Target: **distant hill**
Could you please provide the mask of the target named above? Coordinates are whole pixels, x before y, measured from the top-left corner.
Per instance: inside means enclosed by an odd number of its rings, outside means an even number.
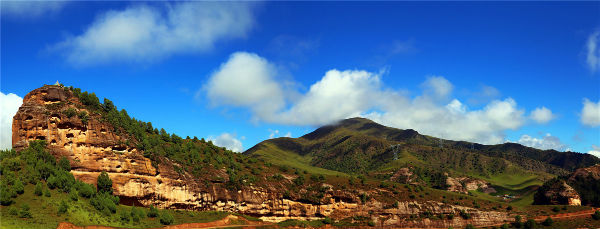
[[[423,179],[427,180],[440,174],[449,174],[453,176],[470,176],[484,179],[501,186],[524,188],[528,185],[539,185],[544,181],[556,176],[566,175],[578,168],[585,167],[600,163],[600,159],[591,155],[572,152],[560,152],[553,150],[541,150],[513,143],[507,143],[496,145],[485,145],[474,143],[441,139],[421,134],[411,129],[404,130],[385,126],[364,118],[350,118],[331,125],[324,126],[299,138],[279,138],[266,140],[247,150],[244,154],[266,160],[272,163],[313,170],[322,169],[357,175],[364,174],[393,172],[402,167],[418,168],[424,175]]]

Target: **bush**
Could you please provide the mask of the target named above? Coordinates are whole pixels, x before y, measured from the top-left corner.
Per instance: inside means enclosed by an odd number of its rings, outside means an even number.
[[[536,226],[536,222],[532,219],[530,219],[526,221],[525,226],[526,229],[531,229],[535,227]]]
[[[596,220],[600,220],[600,210],[599,210],[595,211],[595,212],[592,216],[593,219]]]
[[[131,210],[131,217],[134,222],[139,222],[140,220],[141,219],[145,217],[145,214],[143,210],[135,207],[132,207]]]
[[[81,111],[78,115],[78,116],[81,120],[84,125],[87,125],[89,118],[89,116],[87,112],[85,111]]]
[[[516,216],[515,217],[515,222],[513,223],[514,227],[519,228],[522,226],[522,221],[521,223],[522,217],[518,215]]]
[[[18,215],[18,211],[14,206],[13,208],[12,206],[8,208],[8,213],[11,215],[16,216]]]
[[[60,168],[66,171],[70,171],[71,169],[71,167],[70,162],[68,158],[64,156],[62,156],[59,161],[58,164],[59,168]]]
[[[160,223],[164,225],[169,225],[173,223],[174,222],[174,218],[170,214],[165,212],[166,213],[161,214],[160,219]]]
[[[44,196],[47,197],[51,197],[51,194],[49,188],[46,188],[44,191]]]
[[[468,213],[463,210],[460,211],[460,215],[463,219],[467,220],[471,218],[471,217],[470,213]]]
[[[125,211],[121,211],[120,214],[120,219],[122,222],[129,223],[130,219],[130,213],[129,213]]]
[[[544,220],[542,224],[545,226],[551,226],[553,223],[553,221],[551,217],[549,217],[545,220]]]
[[[63,199],[59,205],[58,210],[58,214],[60,215],[66,213],[68,209],[68,204]]]
[[[77,201],[78,199],[78,195],[76,190],[72,189],[69,194],[69,198],[73,201]]]
[[[77,112],[74,108],[70,108],[68,109],[64,111],[63,110],[63,114],[67,116],[69,118],[70,118],[76,115],[77,113]]]
[[[153,218],[158,217],[159,215],[158,210],[152,205],[151,205],[149,210],[147,214],[148,217]]]
[[[12,197],[14,192],[10,187],[6,186],[5,186],[0,189],[0,204],[6,206],[7,206],[13,203]]]
[[[116,212],[116,208],[119,201],[119,199],[117,196],[113,196],[105,192],[99,192],[91,198],[90,199],[90,204],[96,209],[106,215],[109,215]]]
[[[78,186],[78,191],[80,196],[85,198],[89,198],[95,194],[95,191],[92,185],[86,183],[80,182]]]
[[[368,221],[368,226],[373,227],[376,225],[375,222],[371,221]]]
[[[13,187],[14,191],[18,194],[23,194],[24,192],[24,186],[22,182],[18,179],[16,179],[16,180]]]
[[[555,212],[559,212],[560,210],[561,209],[557,206],[553,207],[552,211]]]
[[[332,224],[333,222],[333,220],[331,218],[327,217],[321,221],[325,224]]]
[[[29,210],[31,210],[30,209],[29,205],[25,204],[24,203],[21,207],[20,211],[18,212],[18,216],[21,218],[32,218],[32,216]]]
[[[512,206],[508,206],[506,209],[508,211],[510,211],[514,208]]]
[[[508,224],[504,224],[499,228],[504,229],[509,229],[509,225]]]
[[[43,187],[41,182],[38,182],[35,187],[34,192],[35,195],[38,196],[42,196],[43,194]]]
[[[112,181],[108,175],[104,170],[98,177],[97,180],[97,191],[100,192],[105,192],[111,194],[112,194]]]
[[[465,228],[468,229],[475,229],[475,227],[471,224],[467,224]]]

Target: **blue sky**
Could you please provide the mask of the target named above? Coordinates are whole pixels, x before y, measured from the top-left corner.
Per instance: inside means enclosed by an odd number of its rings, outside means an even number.
[[[1,118],[2,148],[10,145],[10,120],[26,93],[45,84],[59,82],[95,92],[99,97],[108,97],[131,115],[182,136],[196,136],[214,139],[218,144],[242,151],[265,139],[286,136],[298,137],[321,125],[348,117],[363,116],[389,126],[415,129],[422,133],[444,138],[494,144],[511,141],[543,149],[550,148],[600,154],[600,2],[250,2],[234,3],[190,2],[3,2],[1,24]]]

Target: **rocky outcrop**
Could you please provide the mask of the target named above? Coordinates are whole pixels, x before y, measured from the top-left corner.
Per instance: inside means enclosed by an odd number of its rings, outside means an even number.
[[[579,195],[575,189],[574,189],[563,180],[555,179],[545,183],[542,187],[539,188],[534,197],[534,204],[545,205],[574,205],[576,206],[581,205],[581,199]]]
[[[491,185],[490,183],[483,180],[473,178],[465,177],[461,177],[455,178],[451,177],[447,177],[446,182],[448,192],[449,191],[457,192],[466,194],[470,191],[475,190],[480,190],[485,193],[495,193],[496,191]]]
[[[229,211],[252,215],[268,221],[281,221],[287,219],[311,219],[329,216],[335,219],[340,219],[355,216],[364,216],[370,218],[379,225],[454,227],[460,227],[467,223],[482,225],[511,221],[511,217],[506,212],[486,211],[441,203],[434,201],[420,201],[402,202],[393,208],[384,207],[385,204],[374,199],[362,204],[357,193],[378,192],[374,190],[341,190],[329,187],[321,204],[308,203],[298,200],[283,197],[281,187],[261,186],[249,186],[237,191],[230,191],[221,184],[205,180],[201,180],[186,173],[176,173],[173,167],[175,163],[163,158],[163,162],[155,165],[139,150],[134,147],[136,140],[122,131],[117,131],[96,112],[87,109],[71,91],[60,86],[45,86],[28,93],[13,120],[13,145],[15,149],[20,150],[27,146],[31,140],[45,140],[51,153],[57,157],[65,156],[70,159],[72,166],[72,173],[76,178],[93,185],[101,171],[107,171],[113,182],[114,193],[120,196],[122,201],[142,205],[153,205],[164,208]],[[426,213],[458,215],[461,210],[469,212],[473,218],[467,221],[457,217],[451,220],[436,220],[430,219],[410,220],[410,216]],[[90,118],[82,118],[84,111]]]

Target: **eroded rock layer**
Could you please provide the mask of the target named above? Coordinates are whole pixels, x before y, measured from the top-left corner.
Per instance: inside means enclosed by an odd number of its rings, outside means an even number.
[[[174,171],[172,162],[163,157],[164,163],[153,166],[151,160],[143,156],[143,152],[131,146],[136,140],[122,133],[118,134],[114,127],[102,119],[101,114],[88,110],[71,91],[59,86],[48,85],[31,92],[25,96],[23,103],[13,120],[13,147],[20,150],[27,146],[30,140],[45,140],[51,153],[57,157],[66,156],[70,159],[72,166],[72,173],[77,179],[94,184],[100,171],[107,171],[112,180],[115,193],[123,200],[145,205],[153,205],[165,208],[230,211],[256,216],[268,221],[281,221],[287,219],[311,219],[329,216],[335,219],[341,219],[353,216],[366,216],[379,225],[394,225],[406,227],[460,227],[470,223],[476,226],[502,223],[512,220],[506,212],[486,211],[441,203],[436,201],[416,202],[400,202],[397,207],[387,208],[375,199],[362,203],[356,193],[373,192],[373,190],[336,190],[330,187],[324,197],[330,201],[322,204],[311,204],[292,199],[283,198],[281,187],[269,186],[253,187],[244,187],[238,191],[231,191],[220,185],[212,185],[211,181],[201,180],[186,173],[181,174]],[[411,219],[410,215],[417,215],[425,213],[458,215],[462,210],[471,214],[471,219],[465,220],[457,216],[450,220]],[[84,113],[88,114],[89,118],[81,118],[79,114]]]

